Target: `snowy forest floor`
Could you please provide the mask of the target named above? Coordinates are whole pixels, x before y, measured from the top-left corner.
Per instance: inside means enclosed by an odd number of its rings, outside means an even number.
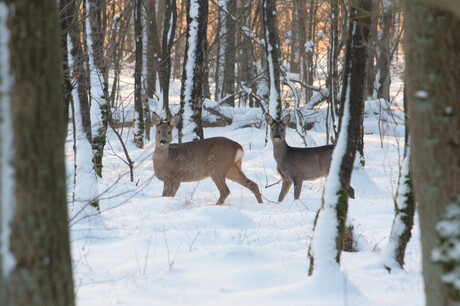
[[[113,132],[109,130],[103,162],[103,179],[99,179],[97,188],[101,194],[100,213],[90,206],[80,211],[81,203],[72,203],[73,159],[71,127],[66,145],[66,156],[69,191],[69,207],[74,277],[78,305],[351,305],[424,305],[424,299],[421,269],[421,254],[418,219],[416,218],[411,240],[407,247],[404,270],[392,270],[390,274],[382,265],[381,252],[387,243],[394,216],[393,195],[396,189],[404,142],[402,99],[401,93],[392,104],[392,116],[382,109],[378,101],[366,101],[365,128],[365,167],[355,164],[351,183],[356,193],[356,199],[349,200],[349,215],[353,223],[358,252],[342,254],[341,269],[353,287],[338,291],[337,279],[316,281],[309,279],[307,253],[312,235],[314,218],[320,206],[325,179],[304,182],[300,200],[293,200],[293,187],[282,204],[276,202],[282,184],[266,188],[280,179],[273,156],[271,141],[265,146],[266,126],[260,109],[239,108],[226,110],[233,116],[233,125],[223,128],[205,128],[205,137],[223,136],[239,142],[245,150],[243,170],[248,177],[258,184],[264,200],[264,204],[258,204],[253,193],[237,184],[227,180],[231,193],[223,206],[215,206],[219,193],[210,178],[195,183],[182,183],[175,198],[161,198],[163,183],[155,177],[152,165],[152,156],[155,145],[154,141],[148,142],[142,150],[133,146],[131,130],[124,128],[123,135],[131,158],[135,163],[134,182],[130,182],[128,168],[125,163],[122,147]],[[308,133],[307,140],[310,146],[325,144],[325,108],[305,113],[315,120],[315,125]],[[303,142],[294,130],[288,129],[286,140],[292,146],[303,146]],[[123,111],[132,118],[132,103],[128,100]],[[178,96],[174,96],[172,112],[177,112]],[[395,82],[392,87],[396,93],[401,84]],[[133,79],[122,78],[128,85]],[[173,141],[177,143],[177,130]],[[179,87],[178,81],[171,86]]]

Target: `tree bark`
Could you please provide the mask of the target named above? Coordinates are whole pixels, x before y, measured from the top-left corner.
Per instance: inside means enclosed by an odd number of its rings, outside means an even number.
[[[9,10],[10,41],[8,45],[0,48],[9,48],[11,73],[15,76],[11,83],[10,102],[13,122],[12,131],[4,131],[12,134],[14,179],[15,186],[14,193],[15,203],[14,218],[10,224],[9,251],[14,255],[16,263],[12,271],[6,277],[2,287],[3,293],[2,305],[75,305],[74,297],[70,251],[66,196],[66,180],[64,156],[65,122],[62,116],[55,116],[63,113],[60,52],[59,46],[60,28],[58,23],[56,1],[52,0],[41,1],[39,5],[33,5],[29,1],[10,0],[0,3],[0,10],[14,8],[14,12]],[[9,33],[2,32],[3,37]]]
[[[432,255],[443,243],[437,225],[446,218],[447,211],[452,207],[460,206],[459,196],[460,192],[460,102],[460,52],[460,14],[456,14],[453,8],[449,10],[438,1],[428,0],[411,0],[405,2],[405,45],[407,98],[409,106],[413,180],[415,196],[418,203],[422,249],[422,261],[427,305],[458,305],[460,294],[457,286],[456,290],[447,282],[441,280],[442,276],[453,271],[459,265],[460,259],[454,264],[444,266],[442,261],[434,263]]]
[[[280,94],[280,58],[278,28],[277,30],[278,24],[276,13],[276,0],[263,0],[263,6],[262,10],[263,14],[263,21],[265,44],[265,52],[267,60],[267,66],[270,84],[269,87],[270,89],[268,107],[268,111],[270,115],[278,120],[281,119],[282,106]]]
[[[331,164],[331,168],[327,180],[325,194],[322,207],[315,223],[315,234],[311,245],[309,274],[313,274],[316,259],[321,269],[334,262],[339,263],[344,243],[345,223],[347,218],[348,204],[348,197],[351,191],[350,182],[352,172],[362,124],[361,120],[364,109],[364,98],[365,68],[370,20],[371,0],[355,0],[350,3],[350,23],[346,54],[344,78],[347,80],[342,103],[343,115],[338,139]],[[329,237],[334,237],[335,250],[325,247],[323,243],[316,243],[317,236],[316,231],[327,232]],[[337,226],[331,229],[325,220],[332,214],[336,214]]]
[[[203,95],[202,87],[204,82],[203,78],[205,74],[205,53],[207,49],[207,38],[208,0],[187,0],[187,36],[181,91],[181,109],[182,119],[178,126],[179,130],[179,141],[198,139],[203,139],[202,115]]]
[[[161,73],[161,82],[163,98],[163,109],[167,114],[169,118],[171,115],[169,109],[169,87],[171,76],[171,53],[174,41],[176,31],[177,17],[176,0],[165,0],[165,8],[164,25],[162,39],[162,50]]]
[[[142,148],[144,145],[144,112],[142,88],[142,72],[143,64],[142,66],[143,56],[143,26],[142,22],[143,8],[143,0],[136,0],[135,5],[134,12],[135,34],[135,44],[136,48],[135,53],[135,75],[134,79],[135,87],[134,92],[135,96],[134,123],[134,137],[133,141],[137,147]]]

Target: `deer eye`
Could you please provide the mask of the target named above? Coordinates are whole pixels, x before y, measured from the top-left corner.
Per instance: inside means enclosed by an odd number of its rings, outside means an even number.
[[[171,134],[171,131],[168,131],[168,134]]]
[[[160,131],[156,132],[159,134],[160,134]]]
[[[284,129],[281,129],[281,132],[284,132]]]

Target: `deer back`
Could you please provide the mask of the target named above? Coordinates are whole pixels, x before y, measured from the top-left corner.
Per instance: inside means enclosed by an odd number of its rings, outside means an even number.
[[[154,155],[154,169],[158,178],[164,180],[178,180],[181,182],[188,182],[197,181],[208,177],[210,172],[217,171],[225,176],[229,168],[237,163],[240,168],[244,151],[239,144],[229,139],[222,137],[215,137],[178,144],[170,144],[167,152],[162,152],[161,148],[155,150]]]

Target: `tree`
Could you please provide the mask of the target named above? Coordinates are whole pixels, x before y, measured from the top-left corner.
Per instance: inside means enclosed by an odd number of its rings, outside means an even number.
[[[167,114],[170,118],[169,103],[169,88],[171,76],[171,63],[172,49],[174,41],[176,29],[177,19],[176,0],[165,0],[165,8],[164,25],[162,39],[162,59],[160,67],[161,69],[161,85],[162,89],[163,109]]]
[[[216,96],[218,97],[217,101],[224,101],[226,105],[234,106],[234,99],[225,99],[229,96],[232,96],[235,92],[235,66],[236,44],[236,0],[225,0],[219,2],[219,30],[217,33],[218,49],[216,71]]]
[[[330,265],[338,267],[343,246],[343,241],[345,230],[345,223],[347,219],[348,201],[350,186],[350,181],[359,140],[361,134],[362,118],[364,107],[364,92],[367,45],[370,21],[371,0],[358,0],[350,2],[350,21],[345,62],[344,85],[344,91],[342,105],[343,112],[338,139],[333,155],[321,208],[315,221],[315,229],[309,254],[310,260],[310,273],[321,273]],[[320,240],[326,237],[335,243],[322,243]],[[335,227],[330,225],[335,221]]]
[[[8,265],[8,269],[0,275],[2,305],[74,305],[74,298],[70,251],[66,196],[66,180],[64,158],[65,122],[63,117],[55,114],[64,114],[62,96],[61,68],[59,43],[60,39],[56,0],[43,0],[38,6],[26,1],[0,1],[0,29],[2,34],[0,41],[0,103],[2,111],[2,121],[0,133],[3,139],[0,143],[2,159],[0,182],[2,189],[1,205],[2,213],[9,211],[11,217],[6,224],[2,225],[2,237],[8,237],[2,243],[2,253],[15,258]],[[6,129],[3,121],[6,117],[11,125]],[[8,170],[10,177],[3,175]]]
[[[460,10],[456,1],[410,0],[405,2],[405,41],[407,98],[409,105],[413,184],[419,212],[422,249],[422,265],[425,285],[426,305],[456,305],[460,302],[459,273],[460,260],[458,253],[452,250],[460,248],[460,241],[458,232],[460,220],[458,211],[460,206],[460,157],[459,150],[460,128],[460,104],[458,100],[460,96],[460,41]]]
[[[279,40],[277,27],[278,25],[276,13],[276,0],[263,0],[262,8],[265,45],[265,51],[267,62],[267,66],[269,78],[269,90],[268,113],[274,118],[279,120],[281,117],[282,106],[280,94],[280,71]]]
[[[144,96],[142,91],[143,59],[143,11],[143,0],[136,0],[135,3],[134,13],[135,35],[135,74],[134,79],[135,87],[134,91],[135,101],[133,126],[134,142],[137,147],[142,148],[144,145],[144,109],[143,102]]]
[[[100,4],[95,0],[86,0],[86,30],[88,50],[88,59],[90,92],[89,93],[91,118],[93,159],[94,169],[97,175],[102,178],[102,161],[104,149],[106,142],[106,136],[108,125],[108,111],[109,105],[108,96],[108,70],[104,56],[103,47],[104,39],[103,22],[102,13],[105,8],[105,3]]]
[[[202,115],[202,110],[203,100],[202,89],[203,79],[205,75],[205,53],[207,49],[207,40],[208,0],[187,0],[187,35],[181,91],[181,109],[182,119],[178,126],[179,130],[179,142],[203,138]]]

